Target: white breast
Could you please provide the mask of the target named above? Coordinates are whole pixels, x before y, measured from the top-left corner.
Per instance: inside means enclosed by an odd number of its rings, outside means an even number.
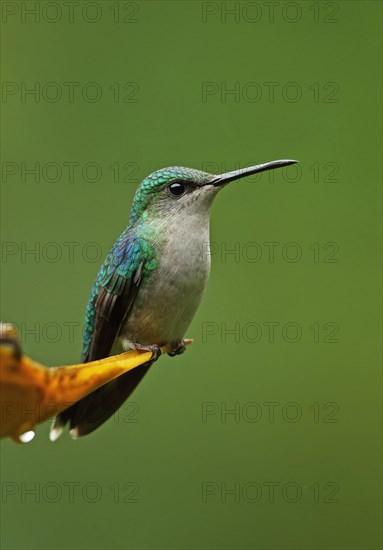
[[[208,279],[210,268],[209,237],[209,215],[197,214],[183,219],[177,219],[167,228],[165,241],[160,250],[158,259],[159,263],[158,268],[149,275],[147,280],[140,289],[130,315],[126,322],[122,332],[123,338],[131,342],[137,342],[145,344],[162,344],[172,342],[176,342],[183,338],[201,300]]]

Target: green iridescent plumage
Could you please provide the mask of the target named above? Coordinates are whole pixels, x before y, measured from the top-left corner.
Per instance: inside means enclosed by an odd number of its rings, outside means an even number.
[[[198,183],[203,183],[209,175],[202,171],[180,167],[168,167],[152,173],[140,184],[133,201],[131,216],[128,228],[132,227],[150,204],[150,199],[152,195],[157,193],[171,182],[177,180],[189,180]]]

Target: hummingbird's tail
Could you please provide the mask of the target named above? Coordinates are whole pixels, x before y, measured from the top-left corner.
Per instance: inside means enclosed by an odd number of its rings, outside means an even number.
[[[148,371],[152,363],[150,362],[135,368],[103,386],[59,414],[52,425],[50,432],[50,440],[54,441],[58,439],[64,430],[65,426],[69,421],[70,433],[73,438],[77,438],[91,433],[101,425],[116,412],[131,394]]]

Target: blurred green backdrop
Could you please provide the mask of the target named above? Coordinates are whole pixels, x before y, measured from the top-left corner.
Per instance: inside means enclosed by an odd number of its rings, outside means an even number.
[[[380,124],[381,2],[296,2],[102,1],[92,2],[2,2],[2,320],[17,323],[26,353],[50,366],[79,361],[83,317],[89,291],[103,257],[126,224],[136,184],[154,169],[174,164],[220,171],[280,158],[299,158],[299,167],[235,183],[217,198],[212,217],[212,274],[203,302],[187,334],[196,342],[181,358],[161,358],[121,413],[89,437],[73,442],[66,433],[55,445],[48,441],[48,423],[39,427],[35,440],[22,448],[7,440],[1,443],[2,508],[1,535],[3,549],[179,549],[340,550],[380,548],[380,435],[381,431],[380,354]]]

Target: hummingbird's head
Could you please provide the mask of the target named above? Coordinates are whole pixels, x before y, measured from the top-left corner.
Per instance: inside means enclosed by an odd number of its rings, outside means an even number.
[[[285,166],[296,163],[296,160],[278,160],[218,175],[194,169],[182,167],[172,167],[164,168],[154,172],[142,181],[137,190],[134,198],[131,216],[132,225],[139,219],[146,219],[149,215],[163,217],[170,216],[177,212],[182,211],[183,215],[200,214],[209,210],[217,192],[230,182],[252,174]]]

